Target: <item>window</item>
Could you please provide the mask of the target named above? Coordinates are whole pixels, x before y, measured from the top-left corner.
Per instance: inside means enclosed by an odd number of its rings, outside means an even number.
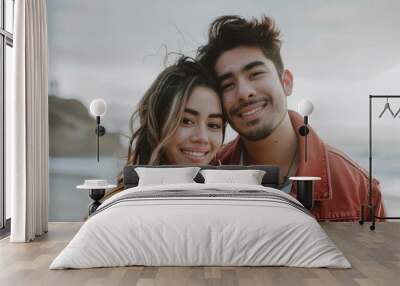
[[[5,130],[6,126],[5,121],[5,99],[7,94],[11,92],[11,73],[12,61],[13,33],[14,9],[14,0],[0,0],[0,61],[1,65],[0,70],[0,228],[4,230],[6,225],[9,226],[10,208],[9,202],[10,194],[6,191],[5,184]]]

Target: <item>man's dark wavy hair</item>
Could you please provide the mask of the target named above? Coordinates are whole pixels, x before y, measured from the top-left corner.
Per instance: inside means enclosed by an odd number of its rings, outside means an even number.
[[[231,15],[218,17],[211,24],[208,33],[208,43],[198,48],[197,53],[197,59],[206,67],[213,72],[218,58],[223,52],[242,46],[260,47],[266,57],[271,60],[274,64],[279,76],[282,74],[284,67],[280,52],[281,44],[280,33],[274,21],[270,17],[262,16],[259,20],[253,17],[249,20],[243,18],[239,16]]]

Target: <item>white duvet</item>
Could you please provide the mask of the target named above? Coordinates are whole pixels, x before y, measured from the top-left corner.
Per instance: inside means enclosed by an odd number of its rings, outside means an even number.
[[[124,191],[105,201],[99,208],[99,212],[87,220],[72,240],[50,265],[50,269],[103,267],[135,265],[156,266],[278,266],[351,268],[350,264],[342,253],[330,239],[314,218],[297,207],[279,200],[248,197],[196,197],[144,198],[129,200],[121,200],[122,197],[150,191],[186,190],[204,192],[211,189],[221,191],[260,190],[294,203],[299,204],[294,198],[276,189],[253,185],[223,184],[194,184],[188,184],[136,187]]]

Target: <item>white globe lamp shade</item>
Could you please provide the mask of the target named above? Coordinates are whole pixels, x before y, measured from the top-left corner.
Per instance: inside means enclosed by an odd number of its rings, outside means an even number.
[[[298,111],[301,115],[305,116],[309,116],[313,111],[314,110],[314,106],[311,101],[307,100],[301,100],[298,104]]]
[[[107,110],[107,106],[106,102],[102,99],[98,98],[99,99],[94,99],[90,104],[90,111],[92,115],[96,117],[99,116],[104,116]]]

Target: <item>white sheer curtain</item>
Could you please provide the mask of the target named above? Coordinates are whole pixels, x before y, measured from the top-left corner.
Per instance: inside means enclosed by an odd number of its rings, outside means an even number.
[[[7,117],[8,137],[6,149],[8,154],[10,171],[11,205],[11,231],[10,242],[25,242],[30,241],[46,232],[48,228],[48,122],[47,33],[46,5],[45,0],[15,0],[14,35],[14,55],[13,92],[10,101],[10,109]]]

